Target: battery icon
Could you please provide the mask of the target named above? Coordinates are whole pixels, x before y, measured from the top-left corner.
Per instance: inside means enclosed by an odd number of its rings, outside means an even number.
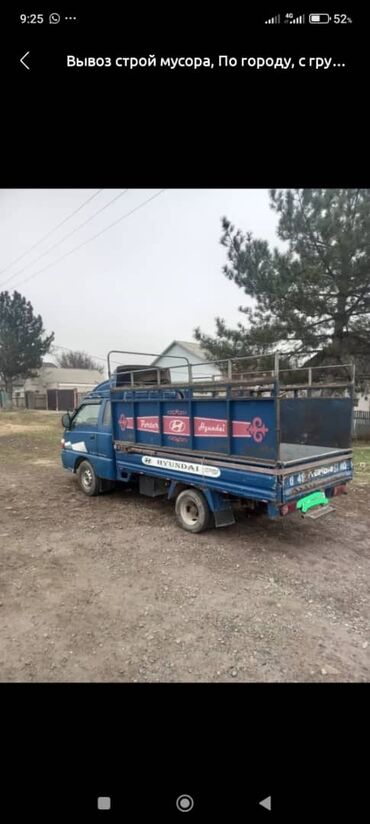
[[[309,23],[314,24],[326,24],[330,22],[331,18],[329,14],[325,13],[318,13],[314,14],[310,14],[309,17]]]

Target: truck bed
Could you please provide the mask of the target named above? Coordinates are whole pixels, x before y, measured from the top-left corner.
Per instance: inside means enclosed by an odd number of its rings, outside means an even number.
[[[334,457],[352,451],[349,449],[343,449],[321,446],[287,443],[281,443],[280,448],[280,462],[285,466],[289,466],[309,460],[316,460]]]
[[[341,449],[329,447],[299,444],[281,443],[280,460],[273,460],[259,461],[248,456],[233,456],[211,451],[183,450],[177,452],[169,447],[146,448],[143,444],[115,441],[115,448],[119,457],[121,451],[135,453],[141,453],[149,451],[153,454],[167,454],[173,457],[181,457],[181,453],[184,458],[199,460],[206,463],[217,461],[221,465],[234,464],[232,465],[246,471],[258,467],[259,472],[263,471],[268,474],[270,470],[280,467],[284,468],[311,461],[321,461],[341,456],[346,457],[351,454],[351,449],[345,448]]]

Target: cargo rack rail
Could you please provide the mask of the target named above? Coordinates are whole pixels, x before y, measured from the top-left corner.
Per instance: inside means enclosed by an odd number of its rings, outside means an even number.
[[[207,360],[193,365],[186,356],[164,355],[164,360],[184,360],[187,373],[187,379],[163,381],[163,372],[184,369],[184,363],[163,367],[144,364],[138,368],[120,371],[120,375],[127,374],[130,378],[131,389],[146,390],[170,387],[194,389],[198,392],[202,390],[224,391],[228,388],[232,389],[241,388],[254,391],[259,395],[268,392],[285,398],[287,392],[293,392],[293,396],[297,398],[297,393],[305,391],[309,397],[315,392],[325,390],[347,390],[353,398],[355,383],[355,363],[318,366],[298,366],[280,369],[280,359],[284,354],[277,351],[267,355],[236,356],[231,358]],[[162,354],[125,350],[111,350],[107,355],[108,375],[111,381],[116,372],[112,367],[111,356],[120,354],[159,358]],[[346,380],[332,381],[314,380],[314,373],[331,373],[344,369],[350,371],[350,377]],[[269,358],[273,360],[273,368],[269,370],[265,368],[260,370],[253,369],[248,371],[239,369],[244,363]],[[282,381],[283,374],[307,372],[307,381],[288,383]],[[196,370],[206,367],[219,368],[220,375],[207,376],[196,375]],[[140,376],[145,372],[156,372],[156,381],[152,383],[140,382]],[[118,387],[112,386],[113,391]]]

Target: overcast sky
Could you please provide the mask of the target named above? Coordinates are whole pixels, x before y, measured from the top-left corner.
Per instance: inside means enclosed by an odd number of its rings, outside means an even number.
[[[270,208],[267,190],[231,190],[209,189],[167,190],[94,240],[34,277],[30,277],[156,194],[159,190],[129,190],[49,253],[44,253],[124,190],[103,190],[26,256],[21,256],[98,190],[34,190],[1,190],[0,197],[1,251],[0,256],[0,291],[18,289],[42,316],[47,332],[54,331],[56,344],[104,357],[109,349],[127,349],[160,352],[174,339],[193,340],[193,328],[198,325],[207,333],[214,333],[214,316],[219,315],[232,325],[243,318],[237,310],[238,305],[249,303],[248,297],[222,274],[222,267],[226,260],[226,250],[220,244],[221,218],[224,214],[238,227],[276,244],[276,215]]]

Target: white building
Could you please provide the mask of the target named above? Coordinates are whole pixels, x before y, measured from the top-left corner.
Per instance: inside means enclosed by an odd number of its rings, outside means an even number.
[[[355,405],[356,411],[370,413],[370,386],[369,390],[356,396],[357,403]]]
[[[104,379],[98,370],[90,369],[76,369],[59,367],[45,361],[35,377],[24,380],[16,379],[13,385],[13,406],[20,408],[43,409],[62,411],[70,410],[76,407],[83,397]]]
[[[192,365],[192,381],[210,380],[209,379],[217,380],[221,379],[221,371],[217,364],[204,364],[211,359],[200,345],[194,342],[181,341],[175,340],[153,361],[152,365],[158,367],[171,367],[171,379],[173,383],[181,383],[188,382],[189,376],[187,360]]]

